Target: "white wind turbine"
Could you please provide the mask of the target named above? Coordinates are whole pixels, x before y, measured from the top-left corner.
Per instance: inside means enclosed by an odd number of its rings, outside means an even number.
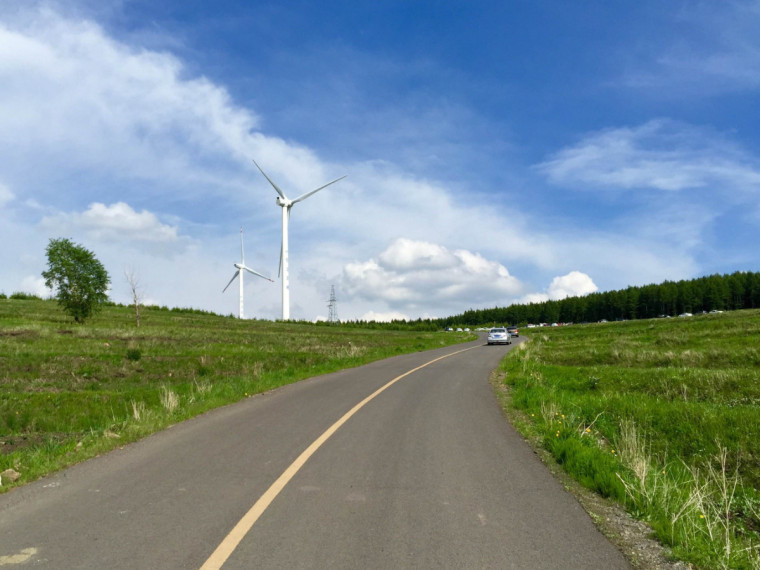
[[[282,240],[280,260],[280,273],[282,277],[282,320],[289,320],[290,311],[289,290],[288,257],[288,224],[290,215],[290,211],[293,205],[305,199],[332,184],[346,177],[345,175],[322,186],[316,189],[306,193],[291,201],[284,193],[269,177],[261,168],[255,160],[252,160],[259,170],[269,182],[278,194],[276,202],[282,209]]]
[[[239,280],[239,318],[244,319],[244,283],[243,274],[244,270],[272,282],[273,280],[246,266],[244,260],[243,237],[243,231],[241,227],[240,233],[241,241],[241,263],[235,263],[234,266],[237,270],[227,285],[223,290],[223,294],[237,277]]]

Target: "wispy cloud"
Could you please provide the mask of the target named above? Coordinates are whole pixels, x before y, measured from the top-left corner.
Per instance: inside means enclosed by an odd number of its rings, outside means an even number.
[[[131,180],[133,194],[143,197],[160,185],[181,185],[184,191],[194,195],[200,190],[217,192],[230,187],[225,177],[240,170],[239,164],[250,160],[251,149],[260,145],[262,139],[251,133],[259,121],[254,114],[233,104],[226,90],[202,77],[188,78],[180,61],[171,54],[154,52],[122,44],[107,36],[97,24],[87,20],[71,21],[48,9],[39,9],[33,18],[12,28],[7,24],[0,24],[0,42],[5,47],[0,54],[0,79],[5,85],[0,91],[0,104],[4,110],[0,120],[0,144],[4,172],[20,180],[42,166],[43,173],[55,168],[85,172],[92,178],[105,177]],[[53,202],[57,195],[51,187],[46,197]]]
[[[673,121],[660,119],[651,121],[637,127],[608,129],[587,135],[575,145],[561,150],[536,167],[553,183],[591,189],[652,189],[668,191],[679,191],[718,185],[731,190],[757,190],[760,186],[760,162],[708,129],[704,129]]]
[[[623,82],[626,86],[649,90],[653,95],[666,97],[681,96],[685,93],[698,98],[727,92],[746,91],[757,91],[760,87],[760,3],[756,0],[732,0],[725,2],[689,2],[674,14],[670,28],[678,28],[681,33],[663,35],[664,40],[654,44],[660,50],[650,52],[640,61],[625,72]]]

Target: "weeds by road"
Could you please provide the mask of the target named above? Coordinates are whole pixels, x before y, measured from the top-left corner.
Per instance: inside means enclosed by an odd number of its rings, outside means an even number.
[[[517,427],[534,436],[539,435],[544,447],[583,485],[624,504],[632,514],[647,521],[675,556],[704,568],[760,568],[760,381],[760,311],[752,310],[679,319],[658,319],[534,330],[529,341],[512,352],[502,365],[512,405],[523,411],[527,421]]]

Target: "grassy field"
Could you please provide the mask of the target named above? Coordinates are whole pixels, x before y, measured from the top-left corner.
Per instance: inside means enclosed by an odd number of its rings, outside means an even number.
[[[672,548],[673,555],[703,568],[760,568],[760,310],[748,310],[686,318],[660,319],[525,330],[531,341],[521,345],[501,364],[508,389],[508,405],[520,411],[518,428],[545,447],[563,467],[585,486],[623,503],[631,513],[649,522],[660,540]]]
[[[28,482],[54,470],[98,454],[208,410],[304,378],[362,364],[388,356],[439,347],[475,338],[469,334],[404,332],[244,320],[195,312],[148,308],[141,310],[141,326],[137,328],[131,308],[109,306],[84,325],[77,325],[61,312],[54,301],[0,299],[0,472],[12,467],[22,475],[17,484]],[[5,480],[0,492],[9,488]]]

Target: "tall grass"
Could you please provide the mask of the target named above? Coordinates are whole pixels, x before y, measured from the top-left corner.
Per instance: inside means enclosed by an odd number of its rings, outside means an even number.
[[[550,330],[539,329],[501,364],[510,393],[510,405],[524,411],[529,420],[522,429],[540,436],[544,445],[571,474],[589,488],[623,503],[631,513],[649,522],[661,541],[670,546],[674,555],[704,568],[760,568],[760,408],[759,355],[760,311],[741,311],[682,319],[667,319],[575,326]]]
[[[391,355],[433,348],[475,338],[465,334],[361,329],[306,324],[242,320],[195,311],[173,311],[144,308],[139,329],[128,307],[108,306],[85,325],[76,325],[57,308],[56,302],[36,299],[1,299],[0,304],[0,471],[11,467],[22,473],[19,485],[54,470],[141,437],[204,411],[304,378],[362,364]]]

